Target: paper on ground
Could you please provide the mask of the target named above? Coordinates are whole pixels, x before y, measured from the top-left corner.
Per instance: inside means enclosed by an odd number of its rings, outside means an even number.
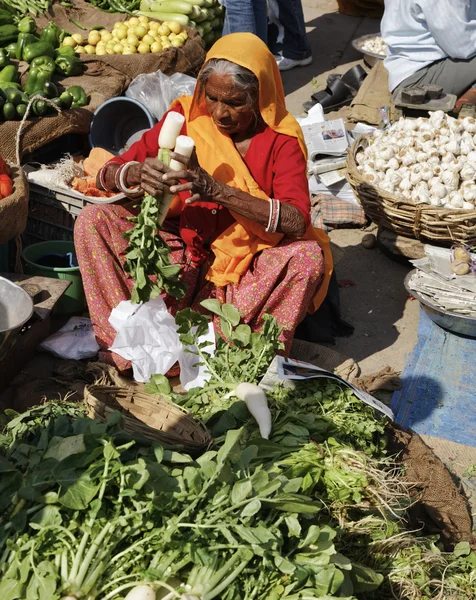
[[[340,181],[334,184],[327,186],[316,176],[311,176],[309,180],[309,188],[311,193],[315,195],[322,194],[329,194],[335,196],[341,200],[353,205],[360,206],[349,183],[346,181]]]
[[[132,363],[134,380],[141,382],[148,382],[153,374],[165,375],[178,360],[181,367],[180,377],[182,386],[187,390],[204,384],[211,376],[205,373],[203,367],[194,366],[199,360],[197,356],[184,351],[193,348],[184,346],[180,341],[175,321],[168,311],[163,299],[159,297],[144,303],[135,305],[128,301],[122,301],[111,313],[109,321],[117,333],[110,350]],[[208,332],[204,339],[213,342],[207,349],[208,354],[213,355],[215,348],[213,326],[211,323]]]
[[[388,407],[367,393],[335,374],[320,368],[312,364],[279,356],[276,356],[259,385],[265,390],[272,390],[276,383],[280,383],[287,387],[294,387],[293,381],[317,378],[330,379],[334,380],[352,389],[356,397],[376,410],[393,420],[394,416],[393,411]]]

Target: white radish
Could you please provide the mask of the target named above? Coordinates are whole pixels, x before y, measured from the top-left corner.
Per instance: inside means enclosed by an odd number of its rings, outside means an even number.
[[[181,135],[177,137],[176,142],[174,149],[174,152],[178,153],[186,157],[191,157],[194,147],[194,143],[193,139],[187,136]],[[172,170],[177,171],[184,169],[185,165],[176,160],[172,159],[171,160],[169,165]]]
[[[186,118],[179,113],[172,111],[167,114],[167,115],[160,131],[158,141],[160,149],[166,149],[173,150],[175,146],[176,140],[179,135]]]
[[[125,598],[125,600],[156,600],[156,595],[154,590],[150,586],[146,585],[138,585],[131,589]]]
[[[251,415],[254,417],[259,427],[260,433],[263,438],[268,439],[271,432],[271,415],[264,390],[257,385],[249,383],[240,383],[235,390],[235,395],[241,400],[245,402]]]

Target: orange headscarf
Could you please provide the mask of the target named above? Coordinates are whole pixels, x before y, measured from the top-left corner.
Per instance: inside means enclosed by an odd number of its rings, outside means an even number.
[[[255,35],[248,33],[236,33],[225,36],[216,42],[207,55],[207,62],[212,59],[225,59],[250,70],[259,79],[259,110],[264,121],[273,131],[297,138],[305,157],[307,152],[301,128],[295,119],[286,109],[283,86],[276,60],[263,42]],[[205,101],[197,85],[193,98],[184,96],[177,100],[183,107],[187,123],[187,134],[194,140],[199,163],[210,175],[221,182],[263,199],[270,200],[253,178],[230,137],[220,133],[209,115]],[[278,244],[284,235],[267,233],[263,226],[232,211],[236,222],[213,241],[212,248],[216,258],[206,277],[219,287],[238,282],[249,266],[255,254]],[[309,308],[311,312],[317,309],[326,296],[333,265],[329,238],[326,233],[310,226],[304,238],[318,241],[324,254],[325,272],[324,280]]]

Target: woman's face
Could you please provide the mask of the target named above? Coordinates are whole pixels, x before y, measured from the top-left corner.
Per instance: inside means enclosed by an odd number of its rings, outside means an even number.
[[[244,89],[234,86],[231,75],[221,75],[213,74],[208,78],[205,88],[205,96],[206,106],[210,115],[218,129],[223,133],[230,135],[247,132],[253,128],[256,122],[253,107],[249,105],[249,96]]]

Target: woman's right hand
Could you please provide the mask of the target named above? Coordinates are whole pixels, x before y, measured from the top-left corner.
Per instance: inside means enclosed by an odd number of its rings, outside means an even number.
[[[143,163],[132,165],[127,172],[127,184],[132,187],[139,186],[147,193],[153,196],[161,196],[169,191],[170,186],[178,182],[174,179],[168,179],[166,182],[162,180],[163,175],[169,172],[170,168],[156,158],[146,158]]]

